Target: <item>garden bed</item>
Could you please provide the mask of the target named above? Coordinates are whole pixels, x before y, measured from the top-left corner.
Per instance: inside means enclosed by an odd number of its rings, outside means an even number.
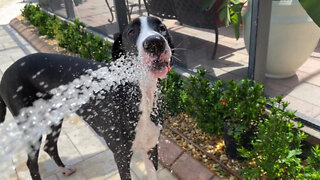
[[[238,171],[244,164],[236,160],[229,159],[225,152],[225,146],[223,138],[221,135],[210,135],[204,132],[198,128],[196,122],[192,118],[185,114],[180,114],[173,117],[167,117],[164,125],[163,134],[173,141],[187,152],[194,158],[199,161],[203,164],[210,170],[219,177],[225,179],[234,179],[241,177],[238,172]]]

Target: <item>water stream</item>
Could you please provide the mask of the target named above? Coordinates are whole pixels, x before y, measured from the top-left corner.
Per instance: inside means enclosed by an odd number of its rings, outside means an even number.
[[[50,125],[59,124],[61,119],[66,117],[73,113],[78,109],[92,97],[97,94],[95,98],[103,98],[102,94],[99,94],[101,90],[107,91],[119,85],[129,82],[138,82],[145,79],[147,75],[146,67],[142,65],[141,61],[136,58],[131,58],[132,63],[128,63],[128,58],[124,59],[120,59],[113,63],[112,63],[110,67],[103,67],[95,71],[89,70],[86,75],[84,75],[70,83],[51,90],[51,94],[55,95],[50,100],[46,101],[40,99],[34,102],[33,106],[21,110],[19,116],[13,121],[5,122],[0,125],[0,170],[4,170],[11,164],[10,161],[15,154],[22,151],[26,152],[30,146],[30,143],[38,143],[38,139],[44,134],[50,132]],[[17,125],[19,122],[19,128]]]

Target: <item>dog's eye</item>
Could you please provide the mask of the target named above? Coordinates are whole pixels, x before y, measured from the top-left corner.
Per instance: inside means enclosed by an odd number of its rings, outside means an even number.
[[[159,31],[161,34],[165,34],[166,32],[166,27],[164,25],[160,25],[159,27]]]
[[[133,29],[130,29],[128,32],[128,35],[133,35],[137,32]]]

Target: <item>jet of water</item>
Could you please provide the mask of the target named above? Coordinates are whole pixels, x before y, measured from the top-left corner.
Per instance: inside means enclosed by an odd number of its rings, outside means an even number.
[[[1,158],[0,170],[4,170],[10,164],[7,162],[11,161],[12,156],[19,152],[23,151],[27,152],[30,145],[36,145],[42,134],[50,133],[50,126],[59,124],[60,120],[68,116],[77,110],[91,98],[95,95],[102,97],[99,93],[101,90],[108,91],[112,88],[125,84],[127,82],[138,82],[146,78],[147,74],[147,69],[138,58],[130,57],[132,58],[125,57],[114,62],[108,67],[103,67],[94,71],[88,70],[86,75],[83,75],[79,78],[68,84],[59,86],[49,92],[54,96],[49,100],[40,99],[34,102],[33,106],[21,109],[19,116],[15,118],[15,121],[7,122],[0,125],[0,160]],[[18,128],[16,124],[19,124]]]

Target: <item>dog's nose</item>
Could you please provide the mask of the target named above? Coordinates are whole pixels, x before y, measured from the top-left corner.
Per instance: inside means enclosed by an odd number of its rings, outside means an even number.
[[[147,37],[143,43],[143,48],[149,53],[151,53],[158,56],[165,50],[165,42],[163,38],[161,36],[157,35],[154,35]]]

